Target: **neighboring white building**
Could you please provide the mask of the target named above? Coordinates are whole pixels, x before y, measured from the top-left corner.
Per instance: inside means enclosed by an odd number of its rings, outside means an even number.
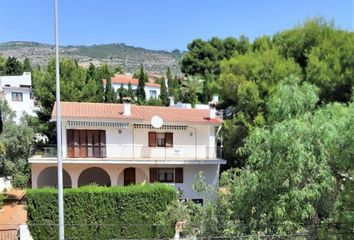
[[[116,186],[147,182],[164,182],[172,185],[183,192],[182,198],[197,199],[203,198],[191,188],[198,173],[202,171],[208,184],[217,186],[219,177],[219,165],[225,163],[217,154],[216,135],[223,121],[215,115],[215,105],[211,105],[211,110],[131,105],[130,103],[118,104],[90,103],[62,102],[62,150],[64,186],[69,187],[77,187],[95,182],[100,185]],[[28,160],[32,166],[32,187],[57,186],[56,156],[34,156]],[[55,108],[51,119],[55,119]]]
[[[139,80],[134,78],[133,77],[132,75],[120,74],[121,75],[117,75],[112,78],[112,84],[115,91],[116,91],[120,88],[122,83],[125,89],[128,89],[128,84],[130,83],[132,87],[132,90],[136,96],[136,92],[138,85]],[[160,84],[157,84],[151,81],[145,83],[145,89],[146,99],[155,99],[159,98],[160,94]]]
[[[19,123],[21,117],[24,112],[30,115],[35,115],[34,110],[35,110],[33,94],[32,90],[31,73],[29,72],[25,72],[20,76],[0,76],[1,98],[5,99],[12,111],[16,112],[15,122]]]

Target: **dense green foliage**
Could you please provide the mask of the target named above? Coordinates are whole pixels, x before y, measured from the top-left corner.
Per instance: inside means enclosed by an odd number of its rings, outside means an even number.
[[[0,194],[0,210],[2,208],[4,199],[4,196],[1,192]]]
[[[350,239],[353,234],[354,214],[354,164],[354,133],[353,124],[354,118],[353,89],[354,70],[353,55],[354,37],[353,33],[337,29],[333,25],[319,18],[309,20],[295,28],[277,33],[272,38],[265,36],[258,38],[244,51],[235,51],[232,55],[219,60],[209,41],[195,40],[190,46],[185,62],[181,62],[182,71],[195,76],[202,74],[206,77],[213,74],[216,83],[220,85],[218,91],[222,98],[222,102],[219,107],[226,109],[222,134],[224,149],[224,154],[227,164],[222,175],[217,198],[201,207],[189,203],[170,206],[167,210],[181,214],[181,219],[187,219],[192,225],[196,225],[199,231],[190,234],[200,236],[243,236],[248,235],[269,236],[274,234],[281,239],[289,239],[299,233],[312,239]],[[183,66],[188,60],[191,67]],[[204,90],[200,100],[206,95]]]
[[[14,57],[9,57],[6,62],[4,67],[3,74],[6,75],[11,76],[18,75],[22,75],[23,71],[23,65]]]
[[[161,184],[155,184],[151,185],[139,185],[124,187],[112,187],[108,188],[93,186],[88,186],[76,189],[64,189],[65,214],[65,230],[66,238],[71,239],[96,239],[147,238],[170,237],[174,230],[173,226],[153,226],[157,218],[156,214],[165,210],[167,205],[176,199],[176,193],[173,187]],[[29,190],[27,193],[27,203],[28,221],[31,233],[34,239],[53,239],[57,238],[57,203],[57,191],[54,189],[43,189]]]
[[[33,138],[34,134],[32,129],[23,122],[17,125],[13,121],[14,113],[9,108],[6,102],[0,101],[0,106],[2,110],[2,115],[4,124],[4,128],[3,132],[0,136],[0,176],[4,177],[12,176],[12,183],[14,187],[27,187],[29,182],[30,176],[30,169],[27,160],[30,155],[30,148],[33,143]]]

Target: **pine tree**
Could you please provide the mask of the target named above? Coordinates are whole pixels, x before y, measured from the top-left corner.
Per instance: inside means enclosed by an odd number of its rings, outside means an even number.
[[[32,69],[30,64],[30,60],[26,57],[24,60],[23,65],[23,71],[26,72],[32,72]]]
[[[137,100],[140,102],[142,102],[146,100],[145,87],[145,74],[144,70],[143,65],[140,66],[139,81],[137,89]]]
[[[168,106],[169,102],[168,95],[167,85],[166,87],[165,79],[162,78],[161,81],[161,87],[160,98],[162,101],[163,105]]]
[[[6,62],[5,65],[4,70],[4,74],[7,75],[11,76],[18,75],[22,75],[23,71],[23,67],[21,63],[14,57],[9,57]]]

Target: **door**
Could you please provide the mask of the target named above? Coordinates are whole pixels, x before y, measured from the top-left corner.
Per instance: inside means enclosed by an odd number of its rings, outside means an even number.
[[[136,173],[135,168],[127,168],[125,169],[124,170],[124,186],[129,186],[127,185],[135,184],[136,182]]]

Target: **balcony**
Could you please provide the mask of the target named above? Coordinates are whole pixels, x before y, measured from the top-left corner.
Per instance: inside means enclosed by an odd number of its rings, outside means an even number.
[[[105,162],[130,163],[133,161],[138,163],[151,162],[157,163],[174,162],[182,162],[194,161],[203,162],[220,161],[222,158],[222,147],[192,146],[155,147],[143,146],[119,146],[107,145],[103,154],[98,157],[94,154],[92,150],[78,148],[74,150],[76,157],[67,157],[67,154],[64,154],[63,161],[78,162]],[[56,157],[57,151],[56,146],[45,146],[35,152],[30,159],[30,162],[51,161],[56,161]],[[67,153],[67,148],[64,145],[62,148],[63,152]]]

